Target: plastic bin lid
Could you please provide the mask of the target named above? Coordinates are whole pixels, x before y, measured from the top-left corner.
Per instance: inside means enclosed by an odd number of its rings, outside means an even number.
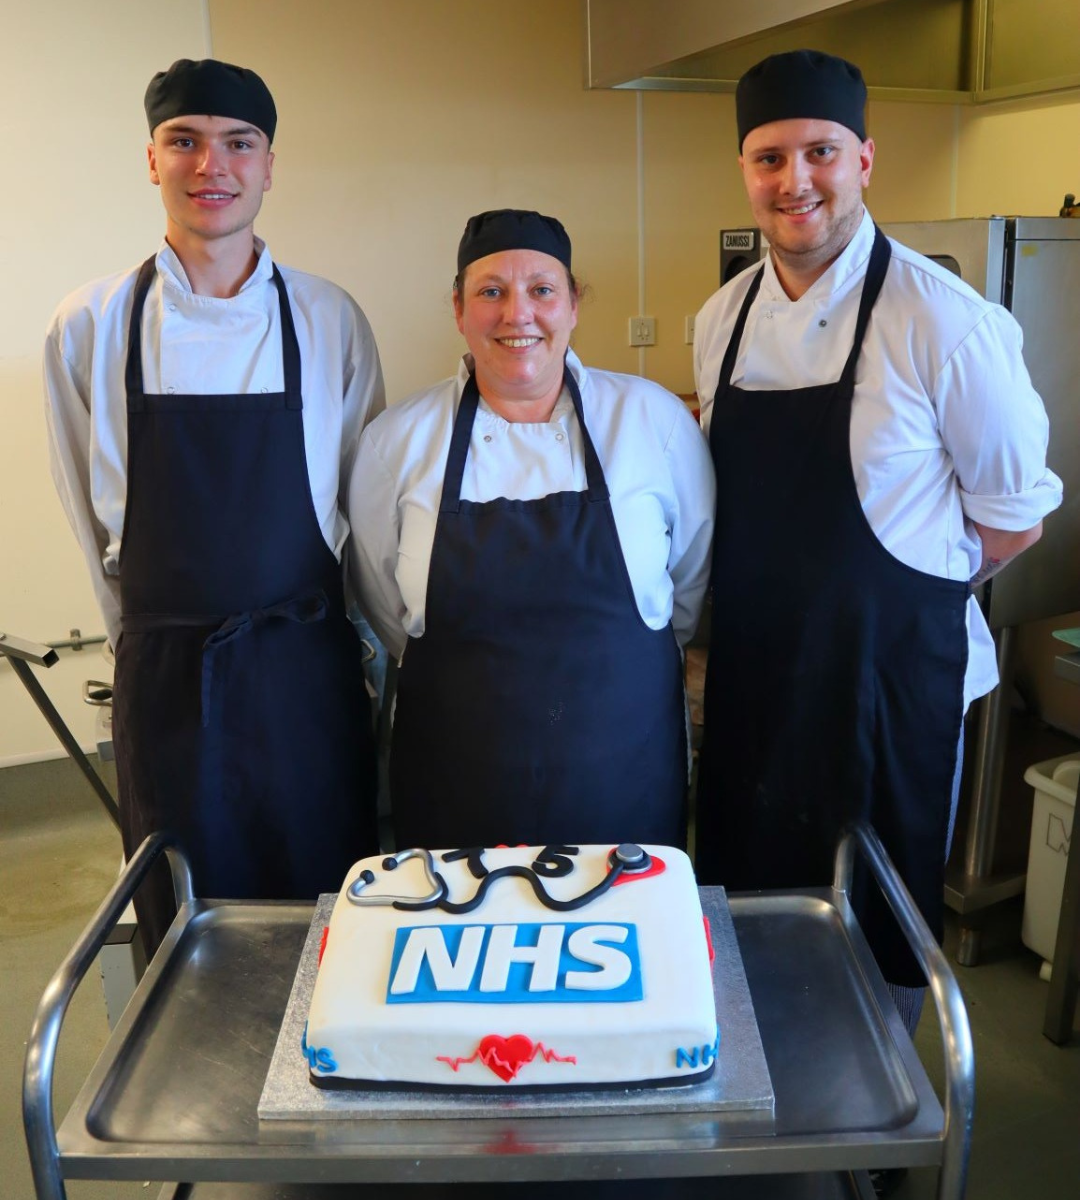
[[[1025,771],[1024,780],[1038,792],[1069,806],[1076,806],[1078,783],[1080,779],[1080,756],[1074,753],[1031,765]]]
[[[1080,759],[1073,760],[1059,763],[1052,774],[1053,781],[1069,789],[1076,791],[1080,782]]]

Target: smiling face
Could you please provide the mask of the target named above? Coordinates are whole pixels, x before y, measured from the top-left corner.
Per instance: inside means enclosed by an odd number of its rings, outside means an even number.
[[[456,321],[474,359],[477,385],[485,400],[508,420],[546,421],[561,391],[564,359],[571,333],[577,323],[577,295],[572,291],[566,267],[556,258],[533,250],[507,250],[478,259],[466,268],[454,296]]]
[[[805,292],[847,246],[862,220],[862,193],[870,179],[875,146],[871,138],[862,143],[854,132],[835,122],[802,118],[777,121],[752,129],[746,136],[739,160],[755,220],[771,245],[780,281],[793,299]]]
[[[216,240],[238,236],[249,237],[265,192],[270,189],[273,155],[264,132],[235,118],[191,115],[164,121],[154,129],[148,152],[151,181],[160,187],[167,216],[167,238],[175,250],[194,239]]]

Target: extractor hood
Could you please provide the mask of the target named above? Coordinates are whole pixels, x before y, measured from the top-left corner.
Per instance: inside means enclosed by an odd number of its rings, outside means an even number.
[[[739,76],[761,57],[780,51],[810,46],[847,57],[861,66],[872,96],[884,99],[971,103],[1080,88],[1080,6],[1073,0],[768,0],[583,0],[586,41],[586,87],[690,91],[732,91]]]

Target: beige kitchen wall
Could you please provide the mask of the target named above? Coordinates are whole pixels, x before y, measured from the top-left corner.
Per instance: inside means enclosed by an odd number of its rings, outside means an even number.
[[[583,90],[579,0],[555,0],[508,11],[481,0],[57,0],[18,7],[18,34],[4,45],[0,108],[9,155],[0,242],[5,282],[0,338],[0,402],[5,417],[0,492],[4,552],[0,569],[0,630],[41,641],[102,630],[81,561],[49,480],[38,366],[42,331],[58,298],[86,279],[133,265],[155,249],[163,227],[160,202],[146,175],[141,97],[149,76],[177,57],[211,54],[258,68],[273,89],[280,111],[274,184],[257,226],[281,261],[334,278],[356,296],[374,325],[392,401],[453,371],[462,345],[452,320],[450,290],[457,239],[469,214],[500,205],[537,207],[563,218],[574,240],[575,265],[589,287],[575,346],[591,365],[649,375],[678,393],[693,389],[685,322],[718,283],[720,229],[747,224],[749,213],[737,171],[731,96]],[[879,149],[868,203],[880,221],[1055,209],[1059,191],[1080,191],[1080,97],[969,112],[949,106],[872,104],[870,125]],[[6,665],[0,665],[0,764],[57,753],[55,739]],[[110,675],[96,651],[85,651],[38,675],[82,743],[93,743],[93,714],[78,698],[83,679]],[[627,320],[638,313],[657,317],[658,344],[644,352],[627,346]]]
[[[957,216],[996,215],[1057,216],[1066,193],[1080,195],[1080,94],[1074,91],[1029,102],[1012,102],[983,108],[958,110],[958,163]]]
[[[88,583],[86,569],[55,494],[49,471],[42,404],[40,354],[46,322],[61,297],[83,282],[135,264],[155,250],[163,231],[160,202],[147,177],[142,96],[150,76],[174,57],[204,55],[207,44],[207,13],[203,0],[38,0],[31,4],[2,0],[4,36],[0,48],[0,135],[5,150],[0,208],[0,521],[0,632],[40,642],[64,639],[73,627],[88,635],[103,635],[103,625]],[[58,754],[58,742],[7,662],[0,661],[0,766]],[[111,669],[96,646],[78,652],[63,650],[56,666],[34,672],[79,741],[93,746],[95,711],[81,702],[82,681],[91,678],[111,680]]]
[[[509,10],[476,0],[440,4],[431,0],[316,0],[303,4],[280,0],[210,0],[216,54],[258,63],[274,90],[280,111],[275,183],[259,226],[282,259],[330,276],[348,286],[372,320],[385,363],[388,393],[392,401],[455,371],[461,343],[451,315],[450,292],[459,237],[469,215],[500,206],[536,208],[562,218],[575,244],[575,266],[592,289],[575,342],[585,359],[632,371],[638,361],[623,337],[637,278],[635,97],[628,93],[583,91],[580,17],[576,0],[559,0]]]

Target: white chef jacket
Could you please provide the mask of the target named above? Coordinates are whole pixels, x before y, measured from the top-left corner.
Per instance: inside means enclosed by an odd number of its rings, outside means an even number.
[[[61,502],[87,559],[110,641],[115,644],[120,631],[119,560],[127,494],[127,414],[124,376],[129,322],[137,268],[86,284],[63,300],[50,322],[43,356],[51,467]],[[144,388],[149,394],[252,394],[281,391],[284,386],[280,312],[271,256],[261,239],[256,239],[257,266],[235,297],[219,298],[194,294],[176,253],[163,241],[142,318]],[[314,508],[325,541],[339,559],[348,532],[343,495],[362,427],[385,407],[381,367],[372,332],[363,313],[345,290],[319,277],[282,267],[301,355],[305,453]]]
[[[641,618],[650,629],[663,629],[670,622],[681,645],[693,635],[707,588],[715,498],[713,467],[705,439],[683,402],[659,386],[639,377],[586,369],[571,350],[566,359],[580,389],[585,421],[605,474],[621,546]],[[391,407],[364,431],[355,463],[349,501],[354,586],[368,620],[392,655],[400,658],[408,638],[423,636],[428,573],[454,419],[471,364],[467,355],[456,375]],[[581,432],[568,391],[564,389],[548,423],[508,423],[481,399],[472,431],[461,490],[462,499],[483,502],[502,497],[530,500],[561,491],[584,491],[586,483]]]
[[[1046,466],[1048,419],[1023,362],[1021,327],[1003,307],[989,303],[949,271],[891,239],[892,259],[865,337],[857,367],[850,429],[851,455],[858,494],[871,527],[886,549],[899,560],[930,575],[969,580],[982,564],[981,542],[970,522],[1013,532],[1029,529],[1061,503],[1062,483]],[[860,227],[841,255],[801,298],[792,302],[780,285],[770,256],[744,331],[731,382],[744,390],[786,390],[838,381],[852,345],[862,285],[874,237],[873,221],[865,209]],[[703,425],[707,432],[722,362],[739,309],[756,270],[751,267],[707,300],[695,323],[694,365]],[[995,648],[981,609],[972,596],[968,605],[969,660],[965,682],[965,704],[990,690],[998,681]],[[799,513],[792,513],[793,536],[817,537],[828,531],[798,529]]]

